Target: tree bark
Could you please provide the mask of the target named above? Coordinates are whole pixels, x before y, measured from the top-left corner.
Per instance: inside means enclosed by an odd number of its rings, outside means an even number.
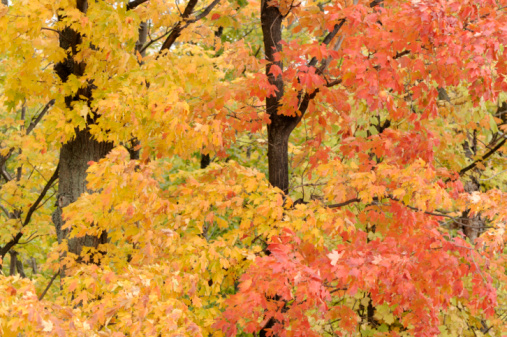
[[[16,251],[12,250],[9,252],[10,256],[10,274],[8,275],[12,276],[16,275],[17,265],[17,257],[18,253]]]
[[[271,72],[272,66],[278,66],[282,71],[283,67],[282,61],[275,61],[275,53],[281,51],[282,29],[282,22],[283,18],[278,8],[273,6],[269,6],[267,0],[262,0],[261,7],[261,20],[263,35],[265,54],[265,59],[269,62],[266,66],[266,74],[271,85],[275,86],[276,90],[275,94],[266,98],[266,111],[270,118],[270,123],[268,126],[268,154],[269,180],[272,185],[281,189],[284,193],[288,193],[289,181],[288,146],[289,137],[292,131],[298,123],[298,118],[277,114],[280,106],[280,101],[284,94],[284,84],[281,74],[275,77]]]
[[[21,259],[17,259],[16,264],[16,268],[18,272],[21,277],[26,278],[26,273],[25,275],[23,264]]]
[[[94,140],[88,129],[76,131],[76,137],[71,141],[63,145],[60,152],[60,173],[58,207],[54,218],[59,244],[68,236],[70,229],[62,229],[64,222],[61,217],[61,209],[71,203],[76,201],[81,194],[85,192],[93,192],[86,188],[86,182],[88,163],[91,161],[97,161],[104,157],[110,152],[113,147],[113,143],[99,142]],[[79,256],[83,246],[92,247],[97,248],[99,244],[106,243],[107,239],[107,235],[104,231],[101,236],[97,237],[88,235],[84,237],[73,238],[68,240],[69,251]]]
[[[62,208],[75,201],[83,192],[91,192],[86,187],[87,168],[90,161],[97,161],[107,155],[113,147],[112,143],[98,141],[94,139],[88,127],[82,130],[75,129],[75,137],[63,145],[60,151],[60,158],[58,200],[57,210],[53,213],[53,218],[59,243],[63,242],[68,236],[70,229],[63,230]],[[60,34],[60,47],[67,51],[67,56],[65,60],[55,65],[55,72],[65,83],[71,74],[78,77],[83,75],[86,67],[86,63],[75,61],[74,56],[82,43],[81,34],[68,26]],[[103,232],[100,236],[88,236],[68,239],[68,251],[77,255],[81,253],[83,246],[98,248],[98,245],[107,241],[107,233]],[[72,110],[74,101],[86,100],[89,106],[92,98],[93,85],[91,83],[78,90],[74,96],[65,97],[67,108]],[[81,12],[86,13],[88,6],[87,0],[77,0],[76,5]],[[97,116],[87,116],[88,125],[95,123]],[[65,271],[62,267],[62,276],[65,276]]]
[[[272,120],[271,124],[268,127],[268,156],[269,176],[269,180],[273,187],[277,187],[286,194],[288,193],[289,185],[289,173],[288,150],[288,142],[290,134],[285,131],[277,122]]]
[[[284,94],[284,85],[282,75],[274,76],[271,72],[271,67],[276,66],[283,71],[283,63],[280,61],[275,61],[275,54],[282,50],[282,23],[283,17],[277,7],[268,5],[268,0],[261,0],[261,21],[265,54],[265,58],[268,62],[266,66],[266,73],[269,83],[276,88],[275,94],[266,98],[266,112],[270,117],[270,122],[267,127],[268,135],[268,163],[269,181],[272,186],[277,187],[282,190],[284,194],[288,194],[289,180],[288,145],[289,137],[297,122],[293,123],[295,118],[277,114],[280,106],[280,101]],[[258,336],[263,337],[270,335],[269,331],[274,327],[276,320],[272,317],[261,330]],[[275,300],[279,297],[275,295]]]

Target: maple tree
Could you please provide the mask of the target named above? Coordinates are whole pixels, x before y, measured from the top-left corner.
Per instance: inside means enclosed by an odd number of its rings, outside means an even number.
[[[238,0],[189,1],[136,0],[129,2],[76,0],[21,2],[15,0],[0,7],[0,71],[2,106],[0,123],[1,227],[0,234],[0,333],[4,336],[431,336],[500,336],[506,333],[505,305],[507,298],[504,245],[507,216],[505,143],[507,124],[507,2],[503,0],[342,0],[338,1]]]

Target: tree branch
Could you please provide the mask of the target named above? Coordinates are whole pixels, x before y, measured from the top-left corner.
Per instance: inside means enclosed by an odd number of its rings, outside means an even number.
[[[428,215],[443,217],[452,218],[450,219],[455,219],[455,217],[445,214],[426,211],[422,211],[422,210],[412,206],[404,204],[403,202],[396,198],[390,195],[386,195],[385,198],[401,203],[406,207],[410,209],[418,212],[422,212]],[[344,202],[335,204],[328,205],[325,207],[330,208],[338,208],[346,206],[353,203],[359,202],[362,200],[359,198],[354,198]],[[374,201],[378,202],[382,198],[374,197],[373,200]]]
[[[167,38],[164,42],[160,50],[160,53],[171,48],[171,47],[179,36],[180,36],[182,29],[183,31],[182,21],[179,21],[175,26],[168,37]],[[187,19],[192,13],[194,9],[197,4],[198,0],[190,0],[187,5],[182,15],[181,14],[183,21]]]
[[[396,59],[401,58],[403,56],[410,54],[411,51],[409,50],[405,50],[401,52],[397,52],[396,55],[392,58]]]
[[[22,227],[25,227],[29,223],[34,212],[37,208],[40,203],[43,199],[47,192],[51,187],[54,182],[58,179],[59,165],[58,165],[55,171],[50,179],[49,179],[44,188],[35,202],[30,208],[27,213],[25,220],[22,224]],[[23,235],[21,230],[13,239],[8,242],[5,246],[0,249],[0,255],[3,259],[5,255],[9,252],[9,250],[17,244]]]
[[[60,270],[58,270],[53,276],[47,286],[43,292],[39,297],[38,300],[41,301],[44,297],[49,289],[56,278],[60,273]]]
[[[155,40],[150,40],[145,46],[141,48],[139,52],[140,54],[144,53],[147,48],[152,44],[158,41],[166,36],[172,32],[172,30],[169,30],[160,36],[154,39]]]
[[[383,4],[384,0],[374,0],[368,5],[372,8],[377,6]]]
[[[475,161],[471,164],[461,170],[457,173],[461,176],[462,175],[468,171],[476,167],[479,162],[482,162],[491,156],[505,144],[507,140],[505,137],[503,140],[492,149],[484,155],[479,159]]]
[[[12,179],[11,175],[6,171],[5,166],[4,168],[2,164],[2,167],[0,169],[0,173],[4,178],[7,181],[11,181]]]
[[[0,209],[5,213],[7,217],[10,217],[10,213],[6,207],[0,204]]]
[[[58,179],[59,169],[59,163],[55,171],[51,177],[47,182],[44,188],[37,199],[32,205],[28,211],[24,221],[22,226],[26,226],[30,221],[32,215],[49,190],[52,186],[54,182]]]
[[[330,45],[329,44],[332,40],[338,33],[339,31],[346,21],[346,19],[341,19],[339,23],[334,25],[333,31],[330,32],[324,39],[322,43],[326,45]],[[310,61],[308,65],[309,66],[315,66],[317,63],[317,58],[315,57],[313,57]]]
[[[219,4],[221,0],[214,0],[211,4],[202,11],[201,12],[201,13],[197,15],[195,19],[189,20],[188,19],[187,23],[184,28],[190,24],[190,23],[194,23],[207,16],[215,6]]]
[[[341,203],[327,205],[326,207],[329,208],[339,208],[345,206],[346,206],[352,203],[358,202],[362,201],[358,198],[354,198],[352,199],[351,199]]]
[[[134,9],[140,5],[150,0],[135,0],[133,1],[128,3],[126,9],[127,7],[127,12],[128,10],[132,10]]]
[[[26,134],[28,135],[37,125],[50,108],[54,105],[55,101],[55,99],[53,99],[49,101],[43,109],[34,120],[33,119],[27,129]]]
[[[190,0],[182,15],[181,15],[183,20],[178,22],[175,26],[166,40],[162,46],[160,52],[170,49],[183,30],[191,24],[196,22],[207,16],[213,9],[217,5],[219,4],[221,0],[215,0],[208,6],[197,15],[194,19],[188,20],[194,9],[197,4],[198,0]],[[183,21],[185,23],[183,26]]]
[[[326,79],[327,84],[326,82],[326,87],[332,87],[341,83],[342,83],[342,79],[336,79],[334,80],[330,82],[329,83]]]
[[[304,97],[302,92],[299,93],[299,108],[300,114],[297,120],[297,124],[303,117],[306,111],[309,106],[310,101],[316,96],[320,89],[316,89],[312,94],[304,93]],[[328,45],[338,33],[346,21],[346,19],[341,19],[339,23],[335,25],[333,31],[327,34],[322,43]],[[331,87],[338,84],[342,82],[342,79],[337,79],[330,82],[326,81],[326,87]],[[323,65],[318,69],[318,73],[322,74],[329,63],[329,62],[323,60]],[[314,68],[317,63],[317,58],[313,57],[308,64],[308,67],[313,66]]]

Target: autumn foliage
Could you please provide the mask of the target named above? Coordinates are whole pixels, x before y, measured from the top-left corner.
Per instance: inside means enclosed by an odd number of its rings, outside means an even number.
[[[174,1],[14,0],[0,7],[0,131],[0,336],[502,336],[507,334],[507,279],[506,275],[507,167],[507,0],[308,0],[200,0]]]

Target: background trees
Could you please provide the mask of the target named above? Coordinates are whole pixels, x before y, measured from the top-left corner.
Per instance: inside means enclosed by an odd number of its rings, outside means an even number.
[[[3,335],[205,336],[210,335],[310,336],[389,335],[422,336],[501,335],[504,331],[504,228],[506,219],[504,133],[506,118],[506,6],[503,1],[211,1],[168,2],[155,0],[124,3],[109,1],[40,1],[33,3],[14,2],[1,10],[2,108],[0,151],[2,224],[0,250],[3,263],[12,265],[0,278],[0,328]]]

